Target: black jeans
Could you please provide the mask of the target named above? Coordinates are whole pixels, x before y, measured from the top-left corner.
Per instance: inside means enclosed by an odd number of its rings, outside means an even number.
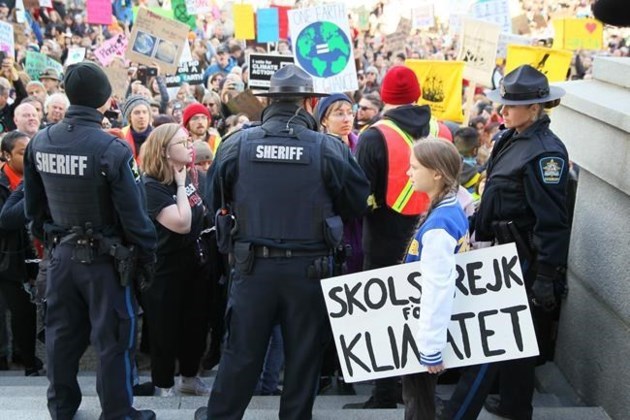
[[[146,320],[149,326],[152,379],[155,386],[168,389],[174,385],[175,361],[179,361],[179,371],[182,376],[193,377],[197,375],[202,357],[205,350],[208,324],[209,279],[203,275],[204,270],[197,265],[192,248],[187,247],[174,253],[158,256],[155,278],[151,286],[143,296],[146,307]]]

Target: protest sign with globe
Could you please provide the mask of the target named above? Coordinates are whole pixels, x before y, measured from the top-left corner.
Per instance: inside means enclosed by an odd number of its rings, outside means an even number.
[[[314,88],[319,92],[340,92],[356,90],[358,86],[356,76],[356,70],[346,10],[344,4],[333,4],[304,9],[295,9],[288,12],[290,32],[295,56],[295,63],[311,75],[314,81]]]
[[[296,58],[303,69],[313,76],[322,77],[329,77],[334,76],[344,71],[350,59],[351,45],[346,35],[338,26],[331,22],[316,22],[311,24],[301,31],[296,40],[297,47],[296,54]]]

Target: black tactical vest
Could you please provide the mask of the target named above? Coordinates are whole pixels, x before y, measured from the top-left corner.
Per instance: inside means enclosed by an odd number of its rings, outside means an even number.
[[[322,152],[324,137],[318,133],[306,129],[295,135],[281,133],[268,136],[262,128],[252,128],[242,134],[248,136],[242,140],[240,145],[236,183],[233,188],[233,206],[238,226],[234,240],[292,250],[307,249],[326,249],[324,231],[326,218],[334,216],[332,200],[324,185],[322,161]]]
[[[44,185],[48,201],[48,205],[54,224],[66,229],[76,226],[84,227],[86,223],[91,223],[94,228],[100,230],[115,223],[115,214],[105,171],[100,162],[101,156],[115,138],[104,134],[94,135],[95,130],[71,130],[64,121],[44,130],[37,135],[32,146],[33,158]]]

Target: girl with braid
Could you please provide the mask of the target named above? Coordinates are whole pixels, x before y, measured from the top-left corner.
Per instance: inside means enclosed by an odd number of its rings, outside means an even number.
[[[414,191],[426,193],[430,199],[431,205],[409,246],[405,263],[420,261],[420,268],[422,275],[422,289],[420,317],[414,330],[420,353],[420,363],[427,368],[427,372],[409,375],[402,377],[406,420],[422,420],[435,418],[435,390],[438,374],[445,369],[442,359],[442,352],[447,342],[447,328],[451,317],[455,291],[456,271],[455,254],[467,250],[468,238],[468,221],[457,199],[458,182],[462,162],[455,146],[448,142],[430,137],[417,142],[410,157],[410,167],[407,173],[411,180]]]

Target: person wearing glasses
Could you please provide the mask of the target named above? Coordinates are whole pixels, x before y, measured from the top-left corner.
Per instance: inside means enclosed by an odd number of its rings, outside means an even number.
[[[188,132],[178,124],[168,123],[155,128],[141,148],[140,154],[148,213],[155,226],[158,240],[157,259],[154,282],[144,295],[144,299],[151,340],[151,352],[152,380],[158,396],[173,396],[176,392],[195,395],[209,395],[210,389],[198,376],[198,370],[205,346],[208,318],[202,314],[209,312],[204,306],[207,294],[202,261],[198,259],[197,241],[204,226],[204,206],[199,192],[198,177],[193,163],[193,146]],[[180,379],[174,388],[175,361],[179,362]]]
[[[376,91],[362,96],[358,103],[356,118],[354,122],[354,130],[358,135],[381,118],[381,113],[383,106],[380,96]]]

